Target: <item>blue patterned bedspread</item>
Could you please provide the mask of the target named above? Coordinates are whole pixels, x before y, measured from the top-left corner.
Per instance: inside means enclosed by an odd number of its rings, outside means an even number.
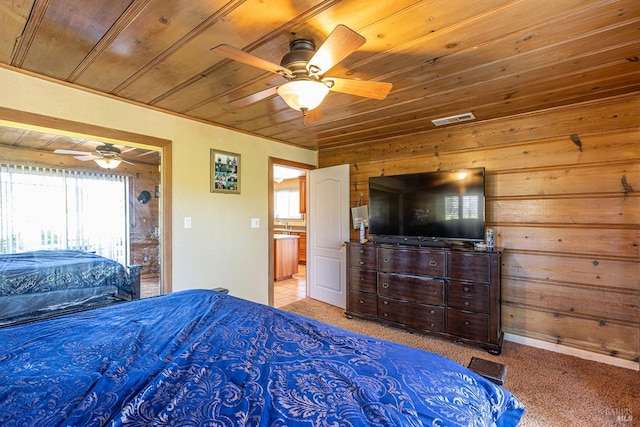
[[[130,266],[126,268],[116,261],[88,252],[73,250],[44,250],[20,253],[0,255],[0,326],[38,319],[89,305],[108,304],[125,299],[139,298],[140,266]]]
[[[123,287],[126,280],[126,271],[123,265],[113,260],[89,252],[70,250],[56,250],[48,251],[37,251],[0,255],[0,296],[8,296],[73,289],[108,286]]]
[[[67,426],[101,425],[215,426],[515,426],[523,413],[524,407],[513,395],[449,359],[419,350],[353,333],[290,313],[213,291],[193,290],[100,308],[0,330],[0,425]]]

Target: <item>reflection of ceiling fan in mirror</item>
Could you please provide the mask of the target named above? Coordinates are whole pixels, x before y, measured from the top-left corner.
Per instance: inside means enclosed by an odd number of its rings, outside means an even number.
[[[95,152],[91,153],[84,151],[80,151],[60,149],[53,150],[55,154],[67,154],[72,155],[77,159],[83,161],[93,160],[101,167],[107,169],[114,169],[122,162],[134,165],[132,163],[120,158],[121,150],[110,143],[104,143],[103,145],[96,147]]]
[[[391,83],[338,78],[325,76],[326,72],[365,43],[364,37],[343,25],[338,25],[331,33],[323,44],[316,51],[314,42],[304,39],[294,40],[290,45],[290,52],[283,57],[279,65],[261,59],[234,47],[225,44],[214,47],[212,51],[222,56],[280,75],[289,81],[288,82],[233,101],[232,105],[242,107],[277,94],[293,109],[301,111],[305,117],[305,124],[315,121],[323,117],[319,106],[329,91],[331,91],[380,100],[385,99],[392,87]]]

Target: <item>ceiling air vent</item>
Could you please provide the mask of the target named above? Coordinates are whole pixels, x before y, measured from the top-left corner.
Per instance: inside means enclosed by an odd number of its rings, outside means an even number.
[[[437,126],[440,126],[448,124],[456,123],[464,121],[472,120],[476,118],[473,113],[466,113],[458,115],[442,118],[432,120],[432,123]]]

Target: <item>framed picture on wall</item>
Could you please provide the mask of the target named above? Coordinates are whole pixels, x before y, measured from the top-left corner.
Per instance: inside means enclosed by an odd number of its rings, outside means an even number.
[[[210,182],[210,191],[233,194],[240,194],[240,180],[241,156],[239,154],[212,149],[210,151],[210,167],[211,171]]]

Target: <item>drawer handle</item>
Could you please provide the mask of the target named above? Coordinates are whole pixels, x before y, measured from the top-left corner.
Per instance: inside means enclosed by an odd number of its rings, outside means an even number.
[[[434,328],[435,326],[435,324],[433,323],[431,323],[429,324],[430,328]]]
[[[469,326],[470,324],[470,322],[469,321],[465,321],[464,324],[465,326]]]
[[[434,267],[438,266],[437,265],[437,262],[432,260],[429,261],[429,266]]]
[[[383,262],[387,263],[390,262],[390,259],[388,258],[385,258],[384,257]]]
[[[384,305],[388,305],[390,303],[388,301],[384,301],[383,303]]]
[[[470,305],[469,301],[465,301],[464,304],[465,306],[469,306]]]
[[[360,254],[364,254],[365,252],[362,248],[360,251]]]
[[[428,312],[432,315],[436,314],[435,313],[435,310],[433,309],[432,309]]]
[[[466,286],[463,288],[464,292],[469,292],[470,290],[471,289],[467,286]]]
[[[388,313],[384,313],[384,317],[388,317],[390,315]]]
[[[364,261],[360,261],[359,263],[360,265],[364,265],[366,263]]]
[[[389,284],[388,283],[384,283],[383,282],[382,287],[386,289],[389,288]]]
[[[361,304],[364,304],[364,300],[359,300],[360,305]]]

